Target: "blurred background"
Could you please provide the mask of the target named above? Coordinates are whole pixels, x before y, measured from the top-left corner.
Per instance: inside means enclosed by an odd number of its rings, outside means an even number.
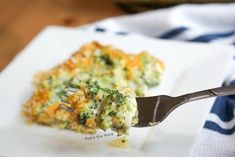
[[[48,25],[57,25],[73,27],[77,27],[81,25],[91,23],[104,18],[128,14],[146,11],[151,9],[155,9],[167,7],[184,3],[192,3],[227,2],[234,2],[234,0],[0,0],[0,8],[1,12],[0,17],[0,71],[11,61],[18,52],[27,45],[30,40],[45,27]]]

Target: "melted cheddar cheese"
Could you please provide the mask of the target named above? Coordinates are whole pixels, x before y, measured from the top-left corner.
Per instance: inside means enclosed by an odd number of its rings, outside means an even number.
[[[29,101],[23,107],[23,114],[29,122],[34,122],[53,127],[72,130],[85,133],[95,133],[96,129],[99,128],[104,130],[111,129],[115,131],[119,134],[127,134],[129,128],[138,122],[137,116],[138,114],[135,96],[144,96],[150,88],[158,85],[164,68],[163,63],[158,59],[150,55],[145,51],[135,55],[125,53],[121,50],[108,45],[104,46],[96,42],[92,42],[84,45],[68,59],[63,63],[55,67],[48,71],[38,73],[34,80],[35,90]],[[67,109],[60,106],[65,105]],[[72,93],[69,89],[73,89]]]

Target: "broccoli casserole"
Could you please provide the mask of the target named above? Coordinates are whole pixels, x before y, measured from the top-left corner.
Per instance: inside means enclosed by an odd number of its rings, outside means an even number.
[[[111,129],[119,134],[127,134],[129,128],[138,122],[138,114],[135,96],[144,96],[150,88],[158,85],[164,68],[162,62],[145,51],[135,55],[125,53],[121,50],[109,45],[102,45],[96,42],[92,42],[84,45],[68,59],[63,63],[45,72],[41,72],[36,75],[34,80],[35,90],[29,101],[23,107],[23,114],[26,118],[28,122],[35,122],[43,125],[72,130],[85,133],[94,133],[99,128],[104,130]]]

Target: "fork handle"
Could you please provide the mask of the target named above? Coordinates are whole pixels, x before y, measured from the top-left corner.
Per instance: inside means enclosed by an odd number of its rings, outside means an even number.
[[[185,101],[184,102],[184,103],[197,100],[207,98],[218,96],[235,95],[235,86],[224,86],[222,87],[209,89],[205,90],[192,93],[186,94],[178,97],[183,97]]]

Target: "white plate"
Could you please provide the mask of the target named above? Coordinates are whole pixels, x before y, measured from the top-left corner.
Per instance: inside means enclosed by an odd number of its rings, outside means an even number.
[[[126,149],[122,149],[112,148],[106,144],[113,138],[111,130],[105,133],[100,129],[96,135],[85,135],[67,131],[54,129],[35,125],[30,127],[24,124],[20,115],[20,109],[22,104],[26,102],[32,93],[33,88],[31,84],[33,76],[37,71],[46,70],[61,62],[68,57],[83,44],[91,41],[96,40],[104,44],[111,44],[128,52],[133,52],[137,53],[142,50],[146,50],[163,60],[166,65],[166,70],[164,74],[162,82],[158,88],[151,91],[151,95],[162,94],[178,95],[202,89],[219,86],[224,78],[229,63],[232,59],[232,55],[234,51],[233,47],[202,44],[197,44],[159,40],[135,35],[129,35],[125,36],[99,33],[91,33],[78,30],[60,27],[48,27],[39,34],[14,60],[0,75],[0,96],[1,100],[0,117],[0,155],[7,156],[64,156],[131,156],[178,156],[183,157],[188,155],[198,133],[213,102],[213,99],[203,100],[185,105],[177,109],[160,125],[150,128],[132,128],[130,132],[130,148]]]

